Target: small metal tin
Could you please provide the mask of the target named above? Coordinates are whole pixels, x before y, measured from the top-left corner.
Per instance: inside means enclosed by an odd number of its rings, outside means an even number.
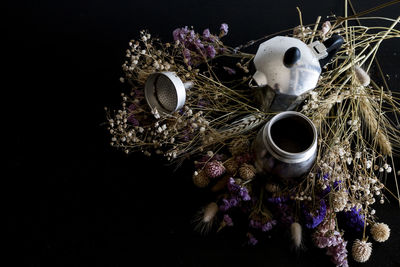
[[[180,109],[184,106],[186,98],[186,88],[190,87],[194,84],[190,83],[183,83],[181,79],[173,72],[158,72],[150,75],[147,80],[145,86],[145,97],[149,106],[153,109],[155,108],[162,114],[170,114]]]
[[[317,153],[317,129],[310,119],[298,112],[290,111],[286,111],[278,114],[269,120],[259,132],[253,145],[256,160],[255,164],[258,172],[272,175],[274,177],[284,179],[296,178],[300,177],[310,170],[315,161]]]

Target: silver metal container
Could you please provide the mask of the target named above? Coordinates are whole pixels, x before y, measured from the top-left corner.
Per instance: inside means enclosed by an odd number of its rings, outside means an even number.
[[[259,132],[253,144],[253,148],[256,160],[255,164],[258,172],[269,174],[276,178],[287,179],[300,177],[310,170],[315,161],[317,153],[317,129],[310,119],[298,112],[290,111],[285,111],[276,115],[269,120]]]
[[[266,111],[280,111],[293,110],[303,99],[306,93],[315,88],[318,82],[323,66],[329,62],[340,48],[344,41],[339,35],[334,35],[323,43],[316,41],[308,45],[302,41],[296,38],[283,36],[277,36],[264,42],[260,45],[254,58],[254,65],[256,70],[250,82],[250,86],[254,88],[261,110]]]

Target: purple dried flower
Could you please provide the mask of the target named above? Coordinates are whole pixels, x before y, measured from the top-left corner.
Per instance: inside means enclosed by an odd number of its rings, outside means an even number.
[[[196,39],[193,43],[198,50],[202,53],[204,53],[204,45],[200,39]]]
[[[135,89],[134,92],[134,96],[135,94],[136,98],[140,98],[144,95],[144,91],[142,90]]]
[[[236,71],[234,69],[224,66],[223,65],[223,69],[230,75],[232,75],[236,74]]]
[[[129,122],[130,123],[134,126],[139,126],[139,122],[135,117],[133,114],[131,115],[127,118],[128,123]]]
[[[219,209],[223,212],[225,212],[231,208],[230,202],[228,200],[224,198],[223,200],[222,198],[222,202],[224,202],[220,205]]]
[[[203,33],[203,37],[207,39],[210,38],[210,31],[208,28],[204,30]]]
[[[331,261],[339,267],[348,267],[347,255],[347,251],[348,252],[346,248],[347,242],[342,239],[336,246],[332,246],[328,248],[327,247],[327,252],[326,254],[331,256]]]
[[[225,35],[228,33],[228,25],[226,23],[222,23],[224,24],[221,24],[220,29],[221,32],[223,37]]]
[[[328,214],[323,222],[318,226],[316,230],[313,234],[313,240],[315,245],[320,248],[326,248],[327,250],[326,254],[331,256],[331,261],[337,266],[346,267],[348,266],[347,255],[347,248],[346,250],[347,241],[344,241],[341,234],[337,231],[335,231],[336,225],[335,219],[328,215],[332,214]]]
[[[132,112],[132,111],[136,110],[137,106],[135,104],[131,104],[130,106],[129,104],[128,110]]]
[[[215,160],[212,161],[207,163],[205,167],[205,171],[206,175],[210,178],[216,178],[224,174],[225,172],[225,168],[222,163],[222,162]]]
[[[189,40],[194,40],[196,36],[195,32],[193,31],[195,30],[190,30],[189,33],[188,38],[189,36]]]
[[[231,218],[228,214],[224,214],[224,218],[223,219],[227,226],[233,226],[233,222]]]
[[[242,187],[241,186],[239,193],[239,194],[245,202],[246,201],[252,200],[251,199],[251,198],[249,194],[248,195],[248,190],[246,188]]]
[[[174,30],[172,34],[173,34],[173,37],[175,41],[179,40],[179,41],[183,42],[186,36],[189,31],[186,25],[184,28],[178,28]]]
[[[272,224],[269,222],[266,223],[261,226],[261,231],[266,232],[272,229]]]
[[[179,37],[181,30],[182,29],[178,28],[174,30],[172,34],[173,36],[174,41],[180,40],[179,39]]]
[[[236,207],[238,205],[239,201],[237,198],[233,197],[229,200],[230,207],[231,206],[232,207]]]
[[[230,177],[228,185],[228,189],[231,193],[233,196],[237,196],[241,198],[240,199],[244,201],[248,201],[252,199],[251,198],[248,192],[247,188],[241,186],[235,183],[235,181],[232,177],[231,179]]]
[[[213,58],[215,57],[216,53],[214,46],[210,45],[206,48],[207,55],[208,57]]]
[[[249,244],[254,246],[255,245],[259,242],[258,241],[253,235],[249,234],[248,233],[248,238],[249,238],[248,242]]]
[[[183,51],[183,56],[185,60],[186,58],[188,65],[190,65],[191,59],[191,54],[189,49],[185,48]]]

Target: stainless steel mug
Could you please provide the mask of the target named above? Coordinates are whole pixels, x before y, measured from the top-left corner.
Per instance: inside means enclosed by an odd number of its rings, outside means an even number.
[[[315,161],[317,153],[317,129],[310,119],[298,112],[290,111],[285,111],[276,115],[269,120],[259,132],[253,144],[253,148],[255,155],[257,171],[263,173],[267,173],[277,178],[287,179],[300,177],[310,170]]]

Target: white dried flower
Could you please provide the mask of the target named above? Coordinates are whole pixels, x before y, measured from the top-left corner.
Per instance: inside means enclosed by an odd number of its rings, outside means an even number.
[[[325,21],[322,25],[321,29],[321,33],[324,37],[327,34],[331,27],[331,25],[330,21]]]
[[[369,169],[371,168],[372,164],[373,163],[369,160],[367,161],[366,162],[366,168]]]
[[[370,258],[372,251],[372,243],[361,240],[356,239],[353,244],[352,249],[352,255],[354,260],[361,263],[365,262]]]
[[[390,233],[390,229],[387,224],[383,223],[376,223],[371,227],[370,232],[374,240],[378,242],[384,242],[389,239]]]
[[[389,166],[386,162],[383,166],[384,169],[386,170]]]
[[[343,210],[346,206],[348,200],[348,196],[347,192],[343,191],[340,191],[332,193],[332,206],[335,212],[338,212],[343,211]]]

